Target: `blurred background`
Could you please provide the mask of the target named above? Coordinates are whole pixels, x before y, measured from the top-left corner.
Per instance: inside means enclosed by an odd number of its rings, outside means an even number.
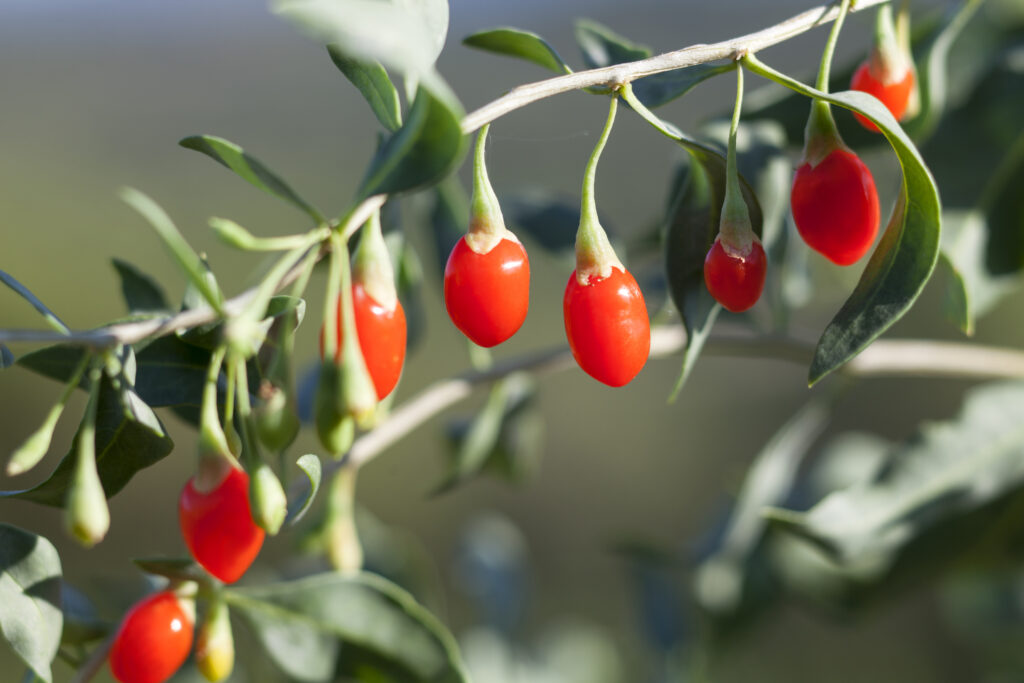
[[[450,425],[482,405],[486,390],[436,418],[379,457],[361,473],[358,497],[382,535],[415,549],[423,599],[460,639],[481,683],[516,681],[886,681],[952,683],[979,681],[998,670],[949,616],[955,588],[924,581],[852,614],[785,600],[712,650],[705,642],[709,631],[692,606],[693,565],[720,531],[751,461],[778,428],[810,398],[835,391],[836,379],[808,391],[805,367],[785,362],[703,356],[676,403],[666,401],[678,376],[679,358],[654,359],[628,388],[609,390],[576,369],[541,378],[535,404],[542,419],[540,459],[516,484],[485,476],[435,497],[451,454]],[[122,185],[137,187],[163,206],[195,248],[204,252],[228,295],[243,291],[261,260],[223,247],[206,226],[209,216],[229,217],[261,236],[306,230],[305,217],[175,143],[187,135],[209,132],[240,143],[332,216],[347,204],[375,147],[377,124],[354,88],[337,72],[322,48],[257,2],[0,0],[0,267],[24,283],[72,328],[89,328],[125,314],[111,257],[128,260],[160,282],[172,301],[180,299],[184,279],[151,230],[115,194]],[[801,1],[660,2],[452,0],[449,41],[438,66],[469,112],[519,83],[546,77],[536,66],[470,50],[459,43],[470,32],[503,24],[541,33],[574,67],[581,64],[573,37],[573,20],[587,16],[658,52],[750,33],[807,8]],[[0,520],[48,536],[61,551],[65,575],[114,620],[142,579],[129,557],[186,554],[176,522],[176,498],[194,466],[194,432],[171,413],[160,414],[177,445],[173,455],[139,474],[111,503],[113,524],[105,542],[88,552],[66,539],[59,510],[3,500]],[[605,118],[605,100],[572,92],[517,111],[494,124],[489,137],[489,174],[500,196],[542,191],[572,204],[578,200],[583,168]],[[608,227],[625,243],[656,230],[665,213],[666,193],[684,152],[623,111],[598,172],[598,204]],[[911,436],[921,421],[951,418],[972,382],[872,378],[845,390],[819,443],[852,429],[895,441]],[[428,231],[429,198],[403,201],[402,226],[418,251],[423,269],[423,336],[409,357],[396,402],[470,366],[464,341],[446,318],[439,288],[442,262]],[[562,344],[561,296],[572,261],[565,251],[546,251],[526,238],[533,270],[531,313],[521,332],[494,353],[499,360]],[[0,373],[0,455],[12,451],[37,425],[62,388],[17,366]],[[812,342],[851,290],[863,265],[842,269],[811,259],[813,297],[790,322],[794,335]],[[712,80],[658,112],[689,132],[731,108],[734,81],[728,76]],[[942,312],[948,275],[940,269],[910,314],[889,333],[895,337],[961,338]],[[827,32],[820,28],[763,53],[762,60],[799,78],[812,79]],[[1024,336],[1023,295],[1005,297],[977,326],[977,342],[1019,347]],[[297,532],[270,539],[247,581],[300,573],[316,564],[301,554]],[[869,45],[873,12],[852,15],[837,47],[836,69],[859,62]],[[314,365],[323,273],[311,284],[307,319],[297,336],[298,375]],[[876,174],[885,215],[896,196],[899,171],[889,150],[876,146],[864,154]],[[24,488],[45,476],[69,446],[76,418],[66,417],[44,465],[18,480],[0,476],[0,489]],[[0,292],[0,328],[42,328],[33,309],[6,289]],[[1014,0],[990,0],[976,21],[998,23],[1013,17]],[[913,2],[923,16],[940,16],[951,2]],[[295,457],[319,448],[309,429],[291,449]],[[17,664],[0,652],[0,679],[16,681]],[[723,313],[716,329],[741,331],[749,324]],[[79,415],[85,400],[77,395],[66,415]],[[845,111],[838,116],[844,132],[856,125]],[[70,678],[68,667],[56,665],[58,680]],[[249,653],[239,647],[241,677]],[[750,91],[766,84],[751,76]],[[664,298],[652,285],[651,303]],[[12,346],[17,356],[35,347]]]

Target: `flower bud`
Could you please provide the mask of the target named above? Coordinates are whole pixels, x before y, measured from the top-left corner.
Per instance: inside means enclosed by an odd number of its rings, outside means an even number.
[[[225,679],[230,675],[233,669],[235,653],[228,607],[222,599],[215,599],[212,604],[197,638],[195,658],[197,667],[206,679],[212,683],[216,683]]]
[[[260,463],[250,477],[250,497],[254,521],[269,534],[274,535],[280,530],[287,514],[287,498],[279,479],[270,467],[264,463]]]
[[[279,452],[288,447],[295,439],[300,428],[300,423],[287,394],[281,389],[266,379],[260,386],[259,393],[262,402],[255,410],[256,428],[257,434],[261,442],[272,451]]]

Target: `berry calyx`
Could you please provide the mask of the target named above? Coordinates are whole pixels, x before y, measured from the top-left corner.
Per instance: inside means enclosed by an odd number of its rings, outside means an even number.
[[[214,483],[211,488],[201,487],[196,476],[187,481],[179,500],[179,521],[185,542],[192,556],[211,574],[225,583],[233,583],[243,575],[258,555],[266,533],[254,522],[250,507],[249,490],[249,476],[240,468],[230,467],[221,481]]]
[[[524,248],[515,236],[508,232],[508,237],[504,238],[488,252],[482,253],[474,250],[466,236],[460,239],[449,256],[444,273],[444,294],[447,311],[454,325],[473,342],[482,347],[493,347],[507,340],[522,326],[529,308],[529,261]]]
[[[872,174],[858,156],[848,149],[833,149],[823,160],[816,164],[805,161],[796,171],[791,192],[791,207],[796,228],[808,245],[838,265],[849,265],[855,263],[870,249],[878,232],[880,217],[879,201]]]
[[[907,111],[914,90],[916,79],[912,60],[907,51],[898,39],[890,4],[880,5],[876,18],[875,39],[870,55],[856,70],[851,81],[851,89],[869,93],[881,101],[897,120],[901,120]],[[854,112],[855,119],[867,130],[878,132],[877,126],[863,115]]]
[[[136,604],[123,618],[110,650],[109,660],[112,676],[121,683],[162,683],[171,677],[187,659],[192,646],[194,629],[194,605],[189,599],[181,598],[172,591],[167,590],[153,594]]]
[[[474,162],[474,184],[468,233],[457,242],[448,258],[444,273],[444,294],[447,311],[454,325],[475,344],[484,347],[493,347],[507,340],[522,326],[529,308],[529,263],[525,249],[514,234],[506,229],[499,203],[488,178],[484,154],[488,125],[481,128],[476,144]]]
[[[566,334],[572,354],[580,367],[588,374],[604,384],[614,387],[623,386],[631,381],[645,365],[650,349],[650,324],[643,296],[637,282],[627,270],[613,267],[608,277],[590,276],[585,283],[581,283],[575,270],[569,278],[563,300],[563,310]]]
[[[765,284],[767,263],[765,253],[760,241],[754,239],[746,253],[735,251],[723,244],[722,239],[717,237],[706,257],[704,265],[704,277],[706,286],[712,295],[723,307],[732,312],[737,313],[748,310],[759,300]]]
[[[407,334],[407,325],[404,310],[397,297],[390,308],[370,295],[363,285],[356,281],[352,291],[356,333],[367,369],[372,380],[378,400],[382,400],[394,390],[401,375],[405,358]],[[344,341],[341,304],[339,297],[336,332],[337,342],[335,360],[340,363]],[[323,353],[323,331],[321,331],[321,356]]]

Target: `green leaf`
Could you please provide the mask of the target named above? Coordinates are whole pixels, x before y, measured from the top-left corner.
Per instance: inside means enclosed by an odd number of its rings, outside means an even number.
[[[390,131],[397,131],[402,125],[401,106],[398,93],[385,68],[378,62],[361,61],[347,57],[334,45],[329,45],[328,50],[330,57],[335,65],[345,76],[363,95],[381,124]]]
[[[433,192],[433,203],[430,215],[430,227],[437,267],[436,272],[442,273],[452,250],[468,229],[469,215],[469,195],[455,174],[440,182]]]
[[[154,407],[187,406],[198,408],[201,403],[202,390],[210,360],[210,353],[205,349],[192,345],[173,335],[168,335],[154,340],[136,353],[137,375],[134,390],[146,404]]]
[[[17,365],[62,383],[69,382],[81,364],[87,350],[80,346],[60,344],[43,348],[21,356],[17,361]],[[85,386],[81,382],[79,386]]]
[[[132,188],[123,188],[119,193],[122,199],[144,217],[158,234],[186,275],[187,281],[199,291],[205,300],[214,310],[221,312],[223,298],[219,290],[211,286],[207,276],[208,269],[201,258],[186,241],[168,216],[151,198]]]
[[[0,343],[0,370],[8,368],[15,364],[16,360],[15,356],[6,345]]]
[[[171,439],[166,435],[162,424],[150,407],[131,389],[116,390],[108,378],[104,378],[100,387],[96,419],[96,459],[98,471],[107,499],[119,492],[137,472],[163,459],[174,448]],[[0,498],[16,498],[56,507],[63,506],[74,469],[76,453],[73,447],[46,480],[28,490],[14,491],[0,491]]]
[[[941,205],[935,181],[915,146],[885,106],[870,94],[854,91],[826,94],[772,70],[748,56],[743,63],[756,72],[771,78],[802,94],[856,111],[873,121],[891,144],[903,171],[901,192],[885,232],[863,271],[856,288],[824,331],[817,345],[809,373],[809,383],[813,384],[852,358],[869,345],[908,311],[924,288],[938,260],[941,216]]]
[[[36,677],[48,683],[53,680],[50,665],[58,651],[63,625],[61,606],[61,562],[55,547],[45,538],[6,524],[0,524],[0,631],[15,653],[34,673]]]
[[[634,82],[632,86],[635,94],[646,106],[652,109],[662,106],[682,96],[701,83],[708,79],[723,73],[731,71],[736,67],[730,62],[718,64],[701,64],[652,75]]]
[[[968,527],[973,515],[1009,496],[1017,498],[1009,506],[1018,510],[1024,483],[1024,425],[1019,418],[1024,407],[1024,382],[1010,382],[985,385],[969,393],[959,417],[947,422],[925,425],[916,436],[892,450],[883,466],[871,480],[831,493],[806,512],[775,510],[770,517],[780,531],[811,541],[848,573],[867,581],[884,575],[904,551],[941,524],[959,524],[957,535],[945,534],[938,540],[950,555],[961,555],[965,548],[978,543],[982,534],[996,531],[991,519],[984,519],[988,526]],[[1004,518],[1020,533],[1020,514]]]
[[[44,318],[53,329],[66,334],[70,332],[69,328],[44,304],[31,291],[12,276],[0,269],[0,282],[2,282],[32,305]]]
[[[363,62],[378,62],[388,69],[416,79],[431,73],[444,45],[448,26],[448,0],[276,0],[272,4],[273,10],[289,19],[323,42],[335,44],[337,50],[348,58]]]
[[[63,580],[61,587],[61,609],[63,616],[63,627],[61,635],[61,645],[85,645],[96,641],[104,637],[111,630],[111,625],[100,618],[95,607],[88,597],[68,582]]]
[[[151,277],[144,273],[128,262],[114,258],[112,263],[119,277],[123,296],[130,314],[138,314],[169,313],[170,309],[162,289]]]
[[[575,29],[575,36],[578,44],[581,49],[583,59],[588,68],[597,68],[644,59],[651,56],[651,50],[645,46],[636,44],[617,34],[605,26],[591,20],[584,19],[576,22]]]
[[[320,459],[315,454],[305,454],[299,458],[296,464],[306,475],[310,483],[310,489],[304,498],[295,500],[290,504],[287,518],[289,523],[293,524],[302,519],[312,505],[321,484],[322,470]]]
[[[557,73],[571,73],[572,71],[554,48],[540,36],[531,32],[513,28],[496,28],[471,34],[462,40],[464,45],[499,54],[522,58]]]
[[[205,584],[211,580],[209,574],[191,558],[177,558],[153,557],[151,558],[133,558],[132,562],[142,571],[152,575],[161,576],[174,581],[192,581]]]
[[[326,219],[321,212],[301,197],[277,175],[235,143],[222,138],[210,135],[197,135],[186,137],[178,142],[182,147],[203,153],[229,169],[254,186],[273,196],[284,200],[309,215],[316,223],[325,223]]]
[[[360,196],[365,197],[380,193],[395,193],[417,189],[437,183],[456,167],[463,153],[465,142],[461,129],[462,107],[449,92],[420,86],[404,125],[383,144],[372,161],[361,187]]]
[[[285,674],[301,681],[315,682],[332,680],[339,651],[346,644],[372,654],[389,668],[401,671],[403,683],[463,683],[468,681],[453,638],[437,620],[401,588],[378,576],[366,573],[347,576],[331,573],[259,587],[226,590],[225,596],[232,608],[248,622],[266,653]],[[374,680],[369,673],[360,680]]]
[[[574,249],[576,232],[580,222],[580,204],[578,200],[558,196],[547,190],[538,189],[501,197],[501,202],[506,219],[520,234],[524,233],[547,250],[558,252],[568,252]],[[615,232],[609,228],[610,222],[601,217],[601,223],[610,236]]]

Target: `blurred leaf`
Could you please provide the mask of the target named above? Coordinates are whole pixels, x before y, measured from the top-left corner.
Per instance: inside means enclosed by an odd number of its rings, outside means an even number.
[[[290,504],[287,519],[290,524],[296,523],[302,519],[314,501],[321,483],[322,469],[320,460],[315,454],[305,454],[299,458],[296,464],[306,475],[310,483],[310,488],[306,496],[302,500],[296,499]]]
[[[154,557],[152,558],[133,558],[132,562],[140,569],[148,574],[164,577],[173,581],[192,581],[204,584],[210,581],[210,575],[191,558],[176,558]]]
[[[197,135],[184,138],[177,143],[182,147],[203,153],[229,169],[254,186],[273,196],[284,200],[309,215],[316,223],[325,223],[326,219],[318,210],[300,196],[278,176],[258,160],[250,155],[238,145],[225,139],[210,135]]]
[[[553,47],[537,34],[531,32],[513,28],[497,28],[473,33],[462,40],[464,45],[499,54],[522,58],[556,73],[571,73],[572,71]]]
[[[736,67],[733,62],[715,64],[702,64],[660,73],[637,80],[633,84],[634,93],[646,107],[653,109],[664,105],[684,95],[704,81],[725,72],[731,71]]]
[[[748,470],[727,526],[717,547],[696,569],[694,594],[701,607],[718,618],[730,616],[741,608],[748,586],[747,563],[761,543],[767,523],[761,512],[767,507],[785,503],[794,485],[799,468],[809,448],[825,429],[831,413],[829,402],[820,399],[808,402],[783,425],[756,456]]]
[[[156,339],[136,353],[137,373],[135,391],[146,403],[154,407],[179,406],[192,406],[198,408],[201,403],[202,390],[210,360],[210,353],[204,349],[188,344],[173,334]]]
[[[17,361],[17,365],[62,383],[69,382],[81,364],[86,352],[84,347],[72,345],[60,344],[39,349],[21,356]],[[84,386],[84,377],[79,386]]]
[[[110,630],[110,625],[99,617],[95,607],[86,595],[66,581],[62,581],[60,590],[61,598],[61,609],[63,617],[63,628],[61,634],[61,645],[85,645],[96,641],[104,637]]]
[[[378,62],[392,70],[415,79],[430,73],[445,43],[449,14],[447,0],[273,0],[273,10],[301,26],[317,39],[334,44],[338,53],[362,62]]]
[[[433,89],[420,86],[404,124],[380,148],[371,163],[358,195],[365,197],[380,193],[397,193],[435,184],[445,177],[460,161],[464,148],[465,139],[461,130],[462,107],[447,89]]]
[[[0,631],[15,653],[40,679],[48,683],[52,680],[51,664],[59,648],[63,622],[61,607],[61,563],[57,551],[47,539],[7,524],[0,524]]]
[[[775,71],[772,78],[803,94],[853,110],[872,120],[889,140],[903,170],[901,191],[888,226],[868,262],[855,289],[823,333],[816,348],[809,375],[809,383],[813,384],[858,354],[906,313],[916,300],[930,277],[938,258],[941,211],[938,189],[919,152],[885,106],[873,96],[855,90],[831,94],[822,93]],[[754,62],[754,70],[763,74],[767,68]]]
[[[430,224],[438,267],[436,272],[443,273],[452,250],[468,229],[469,215],[469,196],[457,177],[453,175],[442,182],[433,190],[434,201],[430,216]]]
[[[0,282],[2,282],[33,306],[55,330],[66,334],[70,332],[66,325],[26,287],[12,276],[0,269]]]
[[[119,492],[137,472],[156,463],[171,452],[174,443],[166,435],[162,424],[150,407],[133,390],[125,389],[119,392],[113,388],[109,379],[104,377],[100,388],[97,408],[95,445],[97,469],[107,498],[111,498]],[[16,498],[56,507],[63,506],[74,469],[77,452],[73,448],[60,462],[48,479],[29,489],[18,491],[0,491],[0,497]]]
[[[917,436],[893,450],[886,465],[871,480],[830,494],[805,513],[777,509],[770,514],[773,525],[781,531],[812,541],[844,570],[864,580],[882,575],[895,561],[900,551],[937,525],[946,521],[963,522],[973,513],[1011,493],[1019,494],[1024,477],[1024,429],[1019,418],[1024,407],[1024,383],[1010,382],[985,385],[969,393],[961,413],[955,420],[924,426]],[[961,523],[960,535],[944,535],[946,549],[956,552],[955,543],[970,544],[979,540],[979,534],[965,533]],[[1020,533],[1020,516],[1016,516],[1016,529]]]
[[[555,195],[548,190],[534,189],[502,197],[503,212],[511,225],[529,235],[531,239],[550,251],[567,252],[574,249],[576,234],[580,220],[580,206],[578,200]],[[602,217],[602,224],[611,237],[615,230],[609,229]]]
[[[380,63],[375,61],[367,62],[346,57],[335,45],[328,45],[328,52],[333,62],[345,76],[363,95],[375,115],[382,125],[390,131],[397,131],[402,125],[401,105],[397,91],[386,71]]]
[[[396,276],[398,295],[405,312],[407,328],[407,348],[411,350],[416,348],[425,337],[426,327],[426,314],[423,296],[423,266],[416,250],[402,232],[396,230],[387,234],[385,239]]]
[[[170,310],[163,292],[157,283],[148,275],[144,273],[128,262],[114,258],[112,263],[119,276],[123,296],[130,314],[168,313]]]
[[[15,364],[16,360],[14,355],[6,345],[0,343],[0,370],[8,368]]]
[[[576,22],[575,27],[575,36],[582,53],[583,60],[587,67],[593,69],[643,59],[651,56],[651,50],[645,46],[636,44],[617,34],[607,27],[594,21],[584,19]]]
[[[190,344],[209,350],[215,349],[222,341],[222,333],[223,323],[217,319],[208,323],[179,330],[175,333],[180,339]],[[192,310],[206,306],[205,298],[197,287],[189,281],[184,289],[180,311]],[[221,296],[221,290],[216,278],[205,258],[200,257],[205,282],[207,287]]]
[[[389,669],[402,671],[404,683],[461,683],[468,680],[459,657],[454,640],[441,624],[401,588],[378,576],[366,573],[348,576],[331,573],[260,587],[226,590],[225,596],[232,608],[246,620],[269,656],[285,674],[298,680],[312,682],[333,680],[338,651],[346,644],[372,655]],[[370,664],[362,680],[373,680],[371,671],[378,668]]]
[[[193,250],[161,207],[146,195],[132,188],[122,188],[120,195],[122,200],[142,215],[156,232],[184,272],[187,280],[202,296],[206,303],[219,312],[224,298],[218,288],[212,286],[207,275],[209,270],[202,258]]]

